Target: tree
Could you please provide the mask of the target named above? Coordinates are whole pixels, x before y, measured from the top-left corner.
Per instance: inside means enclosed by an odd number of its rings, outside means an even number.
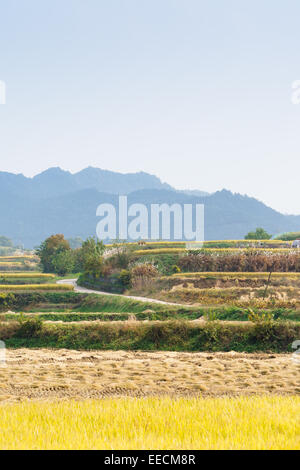
[[[59,254],[63,252],[70,251],[70,247],[69,242],[65,240],[64,235],[60,234],[56,234],[58,235],[53,235],[45,240],[38,248],[36,252],[40,259],[40,263],[44,272],[52,273],[56,272],[55,264],[55,260]]]
[[[102,256],[105,250],[105,247],[102,241],[97,240],[96,241],[94,237],[89,237],[87,240],[82,243],[81,251],[82,251],[83,256],[91,256],[89,255],[96,256]]]
[[[273,237],[262,228],[257,228],[255,232],[249,232],[245,237],[246,240],[269,240]]]
[[[92,237],[91,237],[84,241],[80,250],[79,257],[85,273],[93,275],[95,278],[101,274],[103,265],[103,256],[105,249],[104,244],[98,240],[96,240]]]
[[[102,275],[103,265],[103,258],[90,255],[85,261],[84,268],[84,273],[92,276],[96,278]]]
[[[73,272],[75,264],[75,256],[73,251],[71,250],[62,250],[64,251],[59,251],[55,254],[52,257],[52,263],[54,270],[54,272],[60,275],[61,276],[63,276],[69,273]]]
[[[284,233],[275,237],[275,240],[287,241],[291,241],[298,240],[300,239],[300,232],[286,232],[288,233]]]

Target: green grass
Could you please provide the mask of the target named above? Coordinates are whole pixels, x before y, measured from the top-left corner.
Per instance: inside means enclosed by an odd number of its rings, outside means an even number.
[[[68,274],[67,274],[63,276],[55,276],[55,280],[65,280],[74,279],[78,279],[81,273],[70,273]]]
[[[141,313],[147,310],[151,310],[155,312],[172,312],[179,311],[187,313],[194,311],[199,311],[199,309],[194,307],[184,306],[181,307],[141,301],[120,296],[116,296],[91,294],[87,294],[77,308],[78,311],[83,312],[97,312],[120,313]]]
[[[127,313],[80,313],[50,312],[44,312],[42,313],[31,313],[25,315],[26,320],[38,319],[42,321],[49,321],[56,322],[58,321],[67,323],[70,322],[95,321],[128,321],[131,315]],[[0,314],[0,320],[5,321],[24,321],[24,314]]]
[[[60,321],[65,322],[88,321],[128,321],[133,315],[136,321],[158,321],[181,320],[192,321],[204,317],[209,321],[215,320],[226,321],[236,321],[243,322],[248,321],[249,311],[246,309],[235,307],[226,307],[224,308],[199,308],[187,311],[183,309],[171,310],[166,309],[161,311],[145,310],[142,312],[116,312],[108,311],[88,312],[59,310],[51,311],[42,311],[37,309],[36,312],[31,312],[26,314],[26,318],[38,318],[44,321]],[[275,320],[300,322],[300,311],[282,309],[264,310],[254,309],[255,312],[262,314],[270,313]],[[0,315],[0,319],[5,321],[16,320],[22,318],[17,314],[6,314],[4,313]]]
[[[0,293],[0,312],[11,310],[16,311],[34,311],[39,308],[60,309],[72,309],[78,306],[87,295],[73,292],[48,292],[12,292]]]

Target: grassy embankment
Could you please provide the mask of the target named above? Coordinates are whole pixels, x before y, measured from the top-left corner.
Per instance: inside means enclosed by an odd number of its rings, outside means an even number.
[[[97,350],[139,350],[184,351],[204,351],[287,352],[293,353],[290,345],[300,337],[300,324],[289,322],[237,323],[203,322],[205,323],[178,321],[150,322],[82,323],[46,323],[36,320],[24,320],[20,322],[11,321],[0,323],[0,337],[5,342],[7,347],[14,348],[24,347],[31,348],[56,348]]]
[[[137,320],[161,321],[166,320],[196,320],[204,316],[207,320],[240,321],[247,321],[249,316],[249,309],[235,306],[218,306],[213,308],[194,306],[174,306],[141,301],[119,296],[81,294],[73,292],[23,292],[19,293],[0,293],[0,312],[3,320],[16,319],[16,314],[5,314],[9,310],[16,312],[26,312],[26,315],[35,314],[45,320],[59,321],[108,320],[127,320],[134,315]],[[275,308],[269,309],[253,309],[254,312],[264,314],[270,313],[276,319],[295,321],[300,321],[300,311],[296,309]]]

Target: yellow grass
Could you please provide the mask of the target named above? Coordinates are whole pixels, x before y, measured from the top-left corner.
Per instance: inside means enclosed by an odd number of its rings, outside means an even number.
[[[156,249],[142,250],[136,250],[135,253],[137,255],[143,256],[161,254],[167,254],[184,253],[186,250],[183,248],[162,248],[158,249],[154,248]]]
[[[74,286],[70,284],[28,284],[26,285],[0,285],[0,291],[28,291],[41,290],[45,291],[45,290],[49,291],[51,290],[60,291],[58,290],[70,291],[74,290]]]
[[[150,249],[136,250],[134,254],[144,256],[148,255],[165,254],[175,254],[188,253],[190,250],[187,248],[156,248]],[[201,251],[208,254],[221,253],[227,254],[236,253],[245,253],[248,251],[253,251],[253,248],[202,248]],[[265,253],[272,253],[276,254],[283,253],[287,253],[300,254],[299,250],[293,250],[286,248],[264,248],[256,247],[254,251]]]
[[[300,445],[300,397],[241,397],[212,399],[195,398],[187,399],[156,398],[134,399],[127,398],[86,401],[74,401],[50,403],[39,403],[35,402],[3,405],[0,408],[0,449],[104,449],[108,450],[123,449],[175,449],[251,449],[266,450],[299,449]]]
[[[20,262],[6,262],[0,261],[0,268],[1,266],[10,267],[15,267],[22,266],[22,263]]]
[[[34,273],[34,272],[27,273],[29,272],[15,272],[17,273],[9,272],[0,272],[0,277],[3,278],[47,278],[51,279],[56,277],[55,276],[54,274],[46,274],[38,272]]]
[[[37,260],[39,259],[35,256],[31,255],[13,255],[9,256],[0,256],[0,260],[8,260],[6,261],[13,260],[23,259],[28,260]]]
[[[292,241],[272,240],[243,240],[211,240],[201,241],[206,245],[220,243],[227,243],[246,244],[257,245],[260,243],[266,244],[277,245],[284,244],[291,247]],[[176,245],[180,245],[184,246],[187,242],[183,241],[170,241],[162,240],[160,241],[153,241],[147,242],[149,241],[143,243],[144,246],[161,245],[170,245],[168,246]],[[133,245],[138,245],[138,242],[131,242],[129,243],[107,244],[106,247],[122,246]],[[191,244],[195,244],[200,242],[195,242],[192,241],[187,243]]]

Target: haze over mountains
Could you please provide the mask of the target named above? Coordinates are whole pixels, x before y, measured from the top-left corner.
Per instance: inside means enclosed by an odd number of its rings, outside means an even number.
[[[64,233],[67,238],[79,236],[85,238],[95,234],[96,226],[99,220],[96,216],[96,210],[99,204],[106,203],[118,204],[118,195],[128,195],[128,203],[140,202],[149,206],[153,203],[205,204],[205,239],[242,239],[245,234],[261,225],[273,235],[286,231],[295,231],[300,229],[300,216],[283,215],[255,199],[225,190],[210,194],[197,190],[178,191],[155,176],[143,172],[132,174],[123,174],[89,167],[75,174],[56,168],[51,168],[32,178],[0,171],[0,235],[5,235],[13,239],[15,243],[22,244],[28,249],[37,245],[48,236],[55,233]]]

